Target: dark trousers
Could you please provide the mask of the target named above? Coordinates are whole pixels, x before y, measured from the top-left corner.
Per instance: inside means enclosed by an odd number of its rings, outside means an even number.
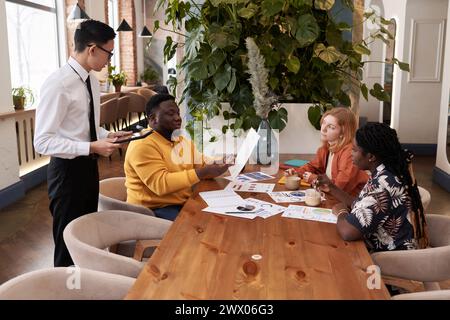
[[[53,235],[55,244],[54,261],[54,267],[60,267],[69,266],[74,264],[70,255],[64,242],[63,235],[64,228],[73,220],[83,215],[97,211],[98,206],[99,180],[97,160],[91,157],[84,156],[73,159],[64,159],[52,157],[48,166],[47,179],[48,177],[48,191],[50,202],[50,211],[53,217]]]
[[[172,205],[161,208],[152,209],[155,214],[156,217],[168,220],[174,221],[183,207],[182,205]]]

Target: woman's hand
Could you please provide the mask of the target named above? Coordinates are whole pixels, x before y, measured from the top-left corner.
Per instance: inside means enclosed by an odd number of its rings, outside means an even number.
[[[319,174],[313,183],[314,186],[320,188],[320,190],[326,192],[330,192],[330,188],[333,184],[333,183],[326,174],[321,174],[320,176]]]
[[[349,212],[349,210],[347,206],[343,203],[338,203],[332,207],[332,213],[337,216],[344,213]]]
[[[295,169],[291,168],[284,171],[284,173],[285,176],[291,176],[296,175],[298,174]]]

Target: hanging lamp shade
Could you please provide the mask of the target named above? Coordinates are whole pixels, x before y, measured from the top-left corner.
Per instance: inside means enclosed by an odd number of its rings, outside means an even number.
[[[86,13],[79,5],[78,3],[75,5],[74,5],[67,19],[68,21],[75,20],[86,20],[91,18],[86,14]]]
[[[139,37],[152,37],[152,34],[146,26],[144,26],[140,34],[139,33]]]
[[[121,23],[117,29],[116,31],[120,32],[123,31],[133,31],[133,30],[124,18]]]

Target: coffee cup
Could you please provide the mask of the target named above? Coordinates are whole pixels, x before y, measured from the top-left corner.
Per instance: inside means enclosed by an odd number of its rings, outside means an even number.
[[[323,196],[323,193],[314,189],[307,189],[305,192],[305,204],[309,206],[316,206],[320,205],[321,201],[321,197]]]
[[[295,175],[291,176],[287,176],[286,178],[285,185],[288,190],[298,190],[299,188],[301,178]]]

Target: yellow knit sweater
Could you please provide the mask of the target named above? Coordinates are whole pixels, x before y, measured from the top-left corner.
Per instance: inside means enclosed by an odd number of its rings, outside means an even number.
[[[126,177],[127,197],[127,202],[151,208],[159,208],[171,205],[183,205],[192,194],[192,186],[200,181],[194,169],[194,158],[196,163],[200,161],[200,165],[203,163],[201,154],[197,152],[192,142],[182,137],[176,142],[169,141],[161,135],[155,131],[152,135],[144,139],[134,141],[129,144],[125,157],[124,168]]]

